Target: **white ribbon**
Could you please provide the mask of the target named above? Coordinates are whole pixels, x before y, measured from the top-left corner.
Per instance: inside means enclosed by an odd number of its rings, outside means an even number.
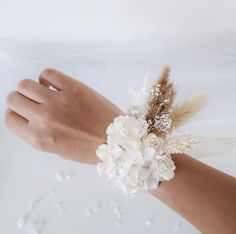
[[[206,138],[202,139],[202,142],[194,149],[187,152],[185,153],[187,153],[194,158],[199,159],[199,158],[203,158],[215,156],[226,156],[231,154],[236,144],[236,137],[208,137],[210,138]]]

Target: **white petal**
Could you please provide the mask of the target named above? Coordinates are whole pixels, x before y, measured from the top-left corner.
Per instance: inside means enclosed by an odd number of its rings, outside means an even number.
[[[127,175],[127,180],[129,183],[130,184],[133,186],[137,186],[138,184],[138,168],[136,167],[132,167],[129,172],[128,177]]]
[[[152,178],[154,177],[150,176],[148,179],[147,181],[146,179],[146,185],[145,183],[146,190],[152,190],[157,189],[158,183],[158,181]]]
[[[104,161],[108,159],[108,155],[109,151],[108,145],[104,144],[103,144],[99,146],[96,151],[97,156],[103,161]]]
[[[149,161],[153,159],[153,157],[155,154],[155,149],[151,147],[145,147],[143,151],[143,156],[145,161]]]
[[[143,154],[139,151],[130,151],[126,153],[126,157],[133,161],[134,164],[139,165],[143,165],[144,161],[142,155]]]
[[[101,176],[105,175],[107,164],[104,162],[100,162],[102,163],[98,163],[96,167],[97,169],[98,175]]]

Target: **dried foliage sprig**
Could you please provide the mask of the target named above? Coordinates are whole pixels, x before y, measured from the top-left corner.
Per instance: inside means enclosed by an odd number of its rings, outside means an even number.
[[[200,142],[200,138],[196,136],[189,133],[190,134],[174,134],[173,136],[167,137],[164,151],[169,154],[177,153],[181,153],[185,151],[193,148]]]
[[[206,95],[202,95],[191,98],[175,106],[174,107],[174,102],[176,95],[176,89],[173,83],[169,80],[170,70],[169,66],[165,66],[160,76],[154,84],[150,90],[147,105],[146,119],[149,124],[149,132],[155,134],[160,137],[165,137],[169,133],[182,125],[187,121],[194,117],[205,105],[207,100]]]
[[[171,109],[176,95],[176,91],[175,87],[172,82],[169,81],[170,70],[169,66],[165,66],[159,78],[154,84],[150,90],[149,98],[147,104],[148,106],[146,116],[146,120],[149,122],[150,126],[150,132],[154,133],[158,136],[162,136],[162,137],[166,135],[166,133],[170,127],[169,125],[171,124],[168,115]],[[165,125],[163,128],[163,124]]]
[[[170,114],[170,117],[172,121],[172,125],[171,129],[177,128],[181,126],[191,119],[206,105],[207,97],[205,94],[204,95],[200,95],[186,100],[178,105],[175,106]]]

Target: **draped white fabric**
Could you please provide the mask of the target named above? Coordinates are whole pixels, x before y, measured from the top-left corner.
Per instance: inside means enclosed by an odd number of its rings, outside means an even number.
[[[177,86],[179,100],[201,92],[208,93],[209,101],[203,112],[182,130],[195,132],[204,138],[200,146],[188,154],[235,176],[235,158],[231,152],[235,152],[236,136],[236,110],[235,106],[236,90],[236,2],[232,0],[219,1],[211,0],[181,0],[177,1],[165,0],[99,0],[69,0],[65,1],[59,0],[42,1],[23,0],[19,1],[13,0],[6,1],[0,0],[0,113],[2,121],[6,107],[5,99],[9,91],[16,88],[17,82],[24,78],[38,79],[39,73],[47,67],[53,67],[70,75],[92,87],[125,110],[128,97],[129,86],[137,89],[141,87],[145,75],[148,70],[148,84],[152,83],[165,64],[169,64],[172,69],[171,77]],[[158,211],[156,221],[149,233],[173,233],[174,226],[180,222],[184,226],[180,233],[199,233],[197,230],[161,203],[148,197],[132,201],[108,191],[98,179],[94,168],[57,159],[56,157],[45,157],[44,153],[36,151],[8,132],[1,120],[0,127],[0,218],[0,233],[23,233],[15,228],[16,219],[24,210],[26,205],[41,194],[46,194],[53,188],[57,189],[57,194],[68,206],[68,217],[59,218],[55,216],[47,225],[45,233],[69,234],[80,233],[117,233],[108,203],[112,196],[118,198],[123,205],[125,214],[123,220],[122,233],[147,233],[147,227],[144,222],[147,212]],[[79,176],[71,185],[51,181],[53,173],[61,168],[66,171],[75,170]],[[98,197],[103,198],[103,208],[100,215],[87,218],[84,213]]]

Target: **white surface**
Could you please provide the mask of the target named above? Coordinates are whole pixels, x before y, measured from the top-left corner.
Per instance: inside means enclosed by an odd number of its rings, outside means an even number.
[[[61,160],[55,156],[36,151],[8,131],[3,124],[3,115],[6,107],[5,100],[7,93],[16,87],[17,82],[23,78],[37,79],[38,74],[46,67],[55,67],[93,87],[124,109],[126,107],[127,91],[130,86],[140,87],[147,69],[149,70],[149,84],[158,75],[163,65],[167,63],[172,67],[172,77],[178,86],[180,98],[203,90],[209,93],[210,101],[206,109],[192,126],[193,131],[197,131],[207,136],[236,137],[236,110],[234,106],[236,82],[236,36],[235,1],[150,1],[37,1],[0,1],[0,78],[1,82],[0,101],[0,112],[1,116],[0,137],[0,234],[24,233],[16,227],[17,219],[23,215],[31,202],[41,196],[46,199],[36,212],[48,218],[44,233],[70,234],[81,233],[85,234],[104,233],[174,233],[176,226],[180,226],[178,233],[200,233],[174,212],[155,199],[149,196],[136,199],[128,199],[105,188],[103,181],[98,179],[94,167]],[[204,159],[205,162],[228,173],[236,176],[236,159],[234,150],[231,154],[213,158]],[[72,181],[56,181],[53,176],[59,171],[69,172],[74,170],[76,174]],[[122,208],[123,215],[120,224],[109,202],[116,197]],[[64,215],[59,215],[52,206],[61,201],[67,210]],[[153,223],[149,227],[145,224],[148,214],[156,213]],[[55,198],[50,198],[51,191],[56,191]],[[90,216],[85,215],[87,211],[92,211]],[[101,201],[101,208],[96,208]]]

